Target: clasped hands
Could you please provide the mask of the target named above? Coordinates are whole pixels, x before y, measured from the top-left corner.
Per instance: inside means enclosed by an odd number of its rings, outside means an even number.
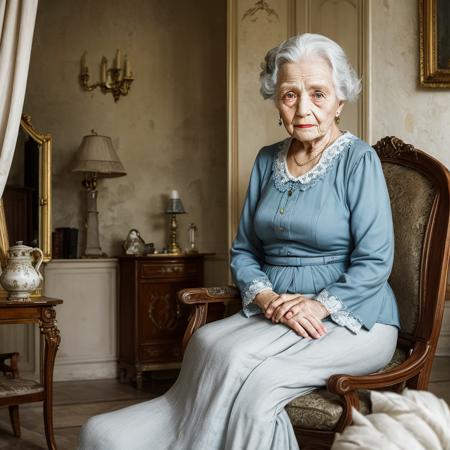
[[[278,294],[270,290],[266,290],[257,294],[253,302],[258,305],[263,312],[266,318],[270,320],[274,323],[282,323],[288,326],[292,329],[299,335],[305,338],[311,338],[318,339],[326,333],[326,328],[321,320],[329,316],[329,311],[319,302],[313,299],[297,294]]]

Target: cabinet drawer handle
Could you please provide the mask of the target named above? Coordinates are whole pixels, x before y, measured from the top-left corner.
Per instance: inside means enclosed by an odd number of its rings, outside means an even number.
[[[166,273],[180,273],[184,272],[184,268],[181,266],[169,266],[165,267],[161,267],[161,272]]]

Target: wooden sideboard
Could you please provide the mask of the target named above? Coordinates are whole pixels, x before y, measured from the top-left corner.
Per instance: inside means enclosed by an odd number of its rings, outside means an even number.
[[[189,310],[177,301],[176,294],[182,288],[203,286],[204,258],[206,254],[184,255],[162,255],[136,256],[124,256],[119,258],[119,295],[118,308],[119,352],[119,377],[121,382],[135,381],[138,388],[142,388],[142,372],[180,368],[181,364],[181,340],[187,325]]]

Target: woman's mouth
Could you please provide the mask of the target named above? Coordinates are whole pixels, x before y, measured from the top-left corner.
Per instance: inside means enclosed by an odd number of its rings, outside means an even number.
[[[316,125],[310,124],[301,124],[297,125],[294,125],[295,128],[300,128],[304,129],[307,128],[311,128],[315,126]]]

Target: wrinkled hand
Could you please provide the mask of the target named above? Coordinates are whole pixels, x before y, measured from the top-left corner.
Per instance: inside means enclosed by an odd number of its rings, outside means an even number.
[[[326,333],[326,329],[321,320],[329,315],[328,310],[318,301],[296,294],[281,294],[278,298],[271,301],[265,311],[266,317],[271,319],[275,323],[283,323],[291,328],[300,335],[306,338],[311,337],[317,339]]]
[[[299,296],[299,294],[292,294],[284,293],[286,294],[277,295],[276,298],[271,298],[271,301],[269,302],[264,310],[265,317],[272,320],[275,324],[274,316],[275,318],[274,313],[280,308],[285,311],[285,313],[289,311],[291,307],[297,304]],[[279,319],[275,322],[279,322]]]
[[[267,289],[263,291],[262,291],[256,295],[253,301],[261,310],[265,313],[270,303],[280,297],[279,294],[276,293],[270,289],[271,290]]]

